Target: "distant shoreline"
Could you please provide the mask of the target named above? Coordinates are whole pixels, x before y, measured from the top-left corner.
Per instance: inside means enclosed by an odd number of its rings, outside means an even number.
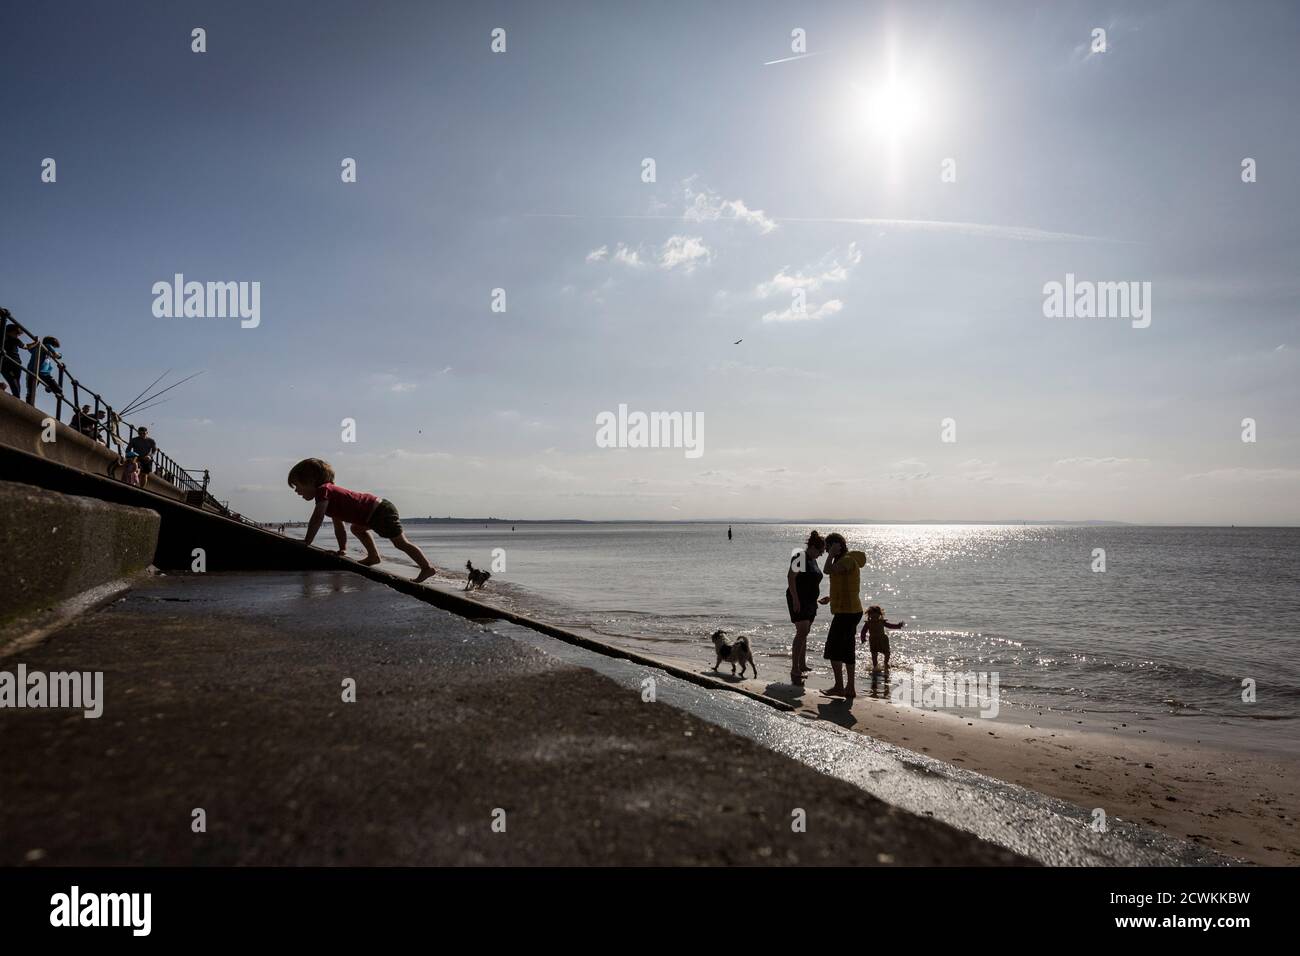
[[[853,518],[779,518],[631,519],[506,519],[491,517],[466,518],[456,517],[403,517],[402,521],[409,524],[436,525],[693,525],[805,525],[809,527],[835,527],[873,525],[886,526],[906,526],[911,525],[934,526],[950,525],[967,526],[1123,527],[1136,528],[1179,528],[1259,530],[1293,528],[1298,525],[1149,524],[1099,519],[1075,520],[1049,519],[1038,520],[1030,519],[979,520],[957,519],[927,519],[897,520]],[[264,525],[292,527],[306,527],[307,521],[297,518],[293,520],[258,522]]]

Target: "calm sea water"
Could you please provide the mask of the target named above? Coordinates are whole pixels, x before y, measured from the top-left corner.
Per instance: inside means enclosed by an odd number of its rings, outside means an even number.
[[[896,670],[918,662],[945,670],[998,672],[1003,706],[1158,721],[1230,745],[1300,751],[1300,529],[1149,528],[1145,527],[864,525],[820,528],[840,531],[869,558],[862,574],[864,602],[881,603],[891,620],[906,619],[907,630],[891,635]],[[736,525],[730,542],[723,524],[634,524],[462,526],[408,524],[408,531],[441,567],[490,566],[493,548],[505,548],[506,569],[491,580],[496,600],[554,623],[644,642],[646,652],[694,657],[711,666],[707,636],[718,627],[749,634],[766,675],[786,674],[791,633],[784,601],[785,571],[791,550],[800,547],[810,528],[787,525]],[[823,607],[813,631],[809,660],[819,667],[829,613]],[[1244,678],[1256,681],[1257,702],[1241,702]],[[1106,571],[1093,572],[1093,549],[1105,549]]]

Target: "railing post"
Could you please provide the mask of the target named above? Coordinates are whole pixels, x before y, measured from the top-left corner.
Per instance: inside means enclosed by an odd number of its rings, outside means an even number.
[[[43,355],[44,348],[42,340],[37,338],[34,344],[34,350],[31,354],[26,370],[28,375],[26,398],[27,403],[36,406],[36,392]]]

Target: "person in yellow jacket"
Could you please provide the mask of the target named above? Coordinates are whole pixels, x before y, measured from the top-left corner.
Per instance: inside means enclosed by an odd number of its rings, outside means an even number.
[[[830,533],[825,539],[827,558],[823,571],[830,581],[830,594],[820,602],[829,603],[832,617],[823,657],[831,662],[836,684],[826,692],[830,696],[838,696],[852,700],[856,695],[854,679],[855,669],[855,636],[857,627],[863,616],[863,607],[860,597],[860,572],[866,561],[866,555],[861,551],[849,551],[844,537],[838,533]],[[843,678],[847,670],[847,684]]]

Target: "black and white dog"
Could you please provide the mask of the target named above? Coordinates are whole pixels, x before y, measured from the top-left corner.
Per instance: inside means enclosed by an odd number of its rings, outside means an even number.
[[[491,573],[486,570],[481,570],[475,569],[470,561],[467,561],[466,566],[468,573],[468,578],[466,586],[463,590],[481,589],[491,577]]]
[[[711,637],[717,656],[713,670],[717,671],[720,664],[725,660],[731,664],[731,674],[735,676],[737,663],[740,663],[740,677],[744,677],[746,666],[752,668],[753,676],[757,677],[757,670],[747,636],[742,636],[731,642],[725,638],[725,631],[718,630]]]

